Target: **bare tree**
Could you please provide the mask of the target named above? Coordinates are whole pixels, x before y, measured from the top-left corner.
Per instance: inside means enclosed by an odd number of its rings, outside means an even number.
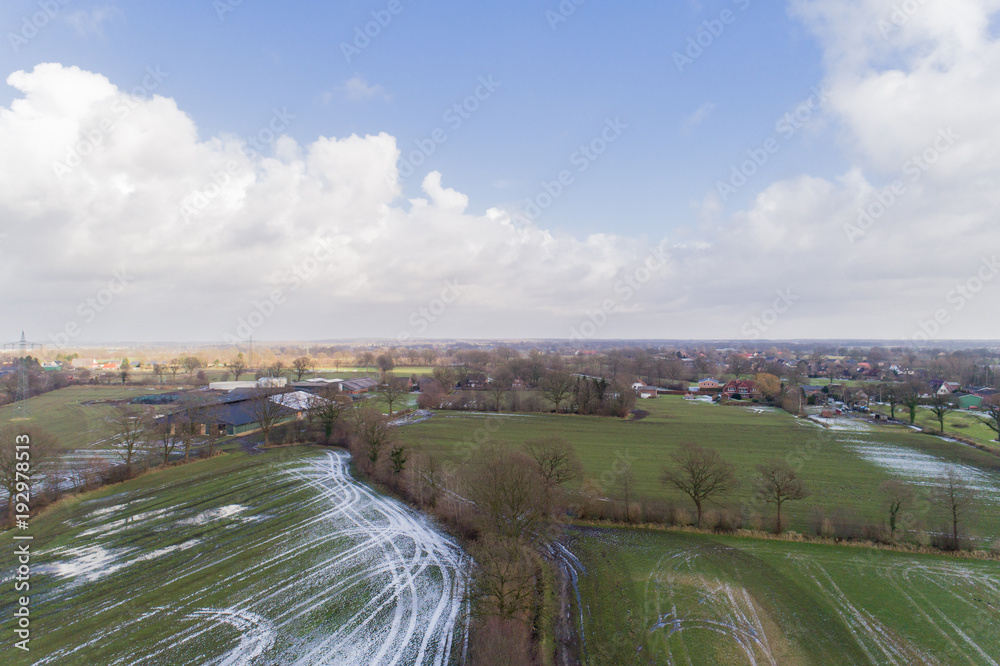
[[[269,377],[283,377],[287,369],[284,363],[280,360],[277,360],[268,367],[265,374]]]
[[[379,354],[375,361],[381,373],[389,373],[395,366],[395,362],[391,353],[387,353]]]
[[[508,619],[516,618],[521,619],[531,611],[534,599],[537,568],[531,548],[518,538],[493,534],[487,534],[477,540],[473,550],[475,564],[474,612],[481,617],[492,616]]]
[[[808,496],[809,492],[788,463],[780,459],[773,459],[766,463],[757,465],[758,476],[754,484],[757,498],[776,507],[775,533],[780,534],[783,530],[782,513],[782,507],[785,502],[803,499]]]
[[[0,482],[7,498],[8,520],[13,519],[15,512],[19,493],[24,493],[30,507],[30,490],[33,485],[31,481],[41,466],[45,465],[57,449],[57,442],[51,434],[33,425],[23,426],[8,422],[0,430]]]
[[[311,372],[315,366],[314,362],[310,357],[303,356],[295,359],[292,364],[293,369],[296,374],[296,381],[301,381],[303,376],[307,373]]]
[[[480,448],[478,459],[470,465],[466,486],[466,496],[474,502],[484,530],[506,538],[534,540],[540,538],[539,529],[547,519],[547,513],[542,480],[532,460],[522,452],[511,449],[502,442],[486,442]]]
[[[661,482],[673,486],[690,497],[697,507],[697,527],[702,526],[703,504],[707,501],[713,501],[715,497],[726,493],[736,485],[736,479],[732,466],[723,460],[717,450],[690,443],[681,444],[681,448],[670,456],[673,462],[672,467],[665,467],[661,474]]]
[[[405,379],[397,378],[389,372],[383,372],[378,385],[375,390],[375,394],[387,405],[389,418],[392,416],[393,408],[393,404],[397,402],[409,392],[405,384]]]
[[[143,412],[133,408],[127,404],[121,404],[116,407],[110,419],[112,430],[110,440],[112,447],[125,464],[128,474],[131,475],[133,463],[145,453],[146,438],[148,425],[147,415]]]
[[[249,401],[250,412],[262,433],[264,438],[264,447],[270,446],[270,434],[275,427],[289,416],[289,410],[278,399],[281,393],[271,389],[258,389],[254,398]]]
[[[498,371],[488,384],[487,389],[488,394],[491,396],[491,400],[494,411],[500,412],[502,407],[503,399],[511,388],[512,380],[511,372],[505,370]]]
[[[1000,440],[1000,395],[993,395],[983,400],[981,408],[986,413],[987,417],[977,417],[978,420],[989,428],[998,435],[996,442]]]
[[[902,391],[898,384],[890,382],[883,385],[883,394],[885,401],[890,405],[890,418],[895,421],[895,408],[901,403]]]
[[[177,442],[174,436],[174,432],[175,424],[171,422],[169,418],[163,417],[152,420],[151,426],[151,435],[155,438],[157,449],[162,450],[164,466],[168,463],[170,454],[176,449]]]
[[[965,522],[965,518],[974,500],[972,491],[953,469],[949,469],[940,482],[933,495],[934,499],[945,509],[950,533],[948,539],[948,548],[952,550],[958,550],[960,546],[961,529]]]
[[[164,365],[159,363],[154,363],[153,367],[153,371],[154,375],[158,378],[158,383],[163,383],[163,376],[166,369]]]
[[[747,375],[751,372],[752,368],[750,360],[744,355],[733,353],[728,360],[728,372],[733,375],[736,379],[740,379],[742,376]]]
[[[315,396],[310,400],[309,409],[311,416],[318,421],[323,428],[325,437],[324,442],[328,444],[335,428],[337,423],[343,418],[351,404],[349,396],[337,395],[332,392],[326,392],[320,395]]]
[[[354,409],[354,431],[364,449],[365,456],[373,469],[377,465],[382,451],[393,439],[393,433],[386,419],[377,408],[365,405]]]
[[[929,407],[934,414],[938,421],[940,426],[940,432],[943,434],[945,430],[945,419],[948,414],[955,409],[948,396],[935,393],[932,397]]]
[[[548,437],[525,441],[524,450],[534,462],[537,470],[544,483],[547,499],[551,506],[554,491],[559,487],[579,477],[582,473],[582,466],[572,445],[564,439],[559,437]]]
[[[615,481],[623,500],[625,512],[625,518],[627,522],[632,522],[631,501],[635,491],[636,479],[634,473],[632,463],[626,463],[621,466],[616,475]]]
[[[189,374],[193,373],[195,370],[202,367],[202,363],[197,357],[191,356],[186,356],[181,361],[181,365],[186,369]]]
[[[240,376],[247,371],[247,366],[241,352],[237,357],[231,360],[226,366],[234,375],[235,381],[239,381]]]
[[[178,359],[174,358],[169,361],[166,366],[171,373],[172,379],[176,380],[176,375],[182,365]]]
[[[544,377],[541,383],[541,392],[544,397],[553,403],[556,412],[558,413],[561,403],[568,399],[572,392],[572,382],[568,373],[561,371],[556,371],[550,373]]]
[[[920,394],[918,388],[914,386],[904,388],[900,402],[907,408],[911,424],[915,424],[916,410],[921,402]]]
[[[898,524],[900,513],[904,511],[913,503],[915,495],[912,487],[898,480],[887,480],[880,485],[880,490],[883,496],[883,503],[889,516],[890,541],[894,539]]]

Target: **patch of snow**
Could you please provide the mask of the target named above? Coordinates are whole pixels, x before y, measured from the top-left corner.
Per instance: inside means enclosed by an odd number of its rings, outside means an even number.
[[[178,521],[178,525],[202,525],[214,521],[232,517],[246,510],[246,507],[239,505],[228,505],[221,508],[206,510],[191,518]]]

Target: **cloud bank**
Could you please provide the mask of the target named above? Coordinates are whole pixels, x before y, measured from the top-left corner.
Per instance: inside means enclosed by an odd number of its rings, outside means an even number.
[[[75,341],[191,339],[221,341],[251,329],[257,339],[322,338],[369,336],[567,337],[587,321],[594,337],[918,337],[940,310],[947,315],[932,335],[955,338],[997,337],[999,281],[982,268],[1000,247],[996,218],[1000,196],[1000,45],[991,26],[1000,2],[980,0],[912,4],[917,9],[902,16],[889,0],[842,2],[796,0],[790,10],[814,33],[827,56],[825,130],[836,133],[851,167],[833,179],[804,174],[764,186],[748,209],[722,217],[715,190],[709,191],[692,226],[674,228],[669,238],[636,238],[615,234],[616,220],[607,220],[607,232],[579,238],[557,234],[501,208],[470,212],[468,196],[447,186],[448,174],[427,173],[421,198],[402,200],[397,168],[400,152],[392,135],[320,137],[304,146],[280,131],[290,122],[281,109],[252,143],[235,136],[200,137],[196,123],[173,100],[156,94],[157,72],[151,71],[141,90],[123,91],[99,74],[52,62],[10,74],[6,82],[21,94],[9,107],[0,109],[0,273],[11,288],[2,298],[10,327],[35,330],[29,337]],[[436,304],[449,284],[461,285],[459,296],[430,318],[418,313]],[[779,317],[771,314],[776,298],[795,296]]]

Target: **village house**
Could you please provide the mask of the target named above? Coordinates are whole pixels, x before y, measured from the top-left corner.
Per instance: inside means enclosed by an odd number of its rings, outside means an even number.
[[[758,397],[759,393],[754,380],[732,380],[724,386],[722,392],[725,397],[732,399],[748,399]]]

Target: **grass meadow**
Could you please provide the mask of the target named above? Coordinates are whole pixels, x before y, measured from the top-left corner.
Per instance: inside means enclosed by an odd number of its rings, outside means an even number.
[[[968,525],[974,535],[989,541],[1000,537],[1000,457],[954,442],[950,442],[900,426],[878,426],[847,420],[838,422],[839,429],[829,429],[783,412],[749,405],[724,407],[671,396],[641,401],[639,407],[651,413],[639,421],[569,415],[503,415],[439,411],[431,419],[403,428],[400,433],[411,445],[445,459],[459,460],[475,453],[474,439],[490,436],[516,444],[532,438],[559,436],[573,443],[590,483],[607,498],[621,500],[624,490],[615,471],[630,462],[636,480],[631,495],[688,506],[687,498],[660,483],[660,472],[680,443],[693,442],[718,449],[736,469],[741,485],[725,501],[767,513],[754,499],[751,485],[755,465],[773,457],[784,458],[797,467],[812,495],[807,499],[785,505],[791,530],[809,531],[812,508],[818,506],[829,512],[839,509],[881,521],[879,484],[894,477],[913,483],[926,497],[941,475],[950,468],[969,480],[978,495]],[[918,517],[927,528],[938,527],[940,516],[932,504],[921,502]]]
[[[723,537],[668,531],[616,528],[577,527],[568,529],[567,544],[579,559],[579,602],[573,616],[583,627],[583,663],[862,664],[992,664],[1000,660],[1000,563],[810,543]]]

